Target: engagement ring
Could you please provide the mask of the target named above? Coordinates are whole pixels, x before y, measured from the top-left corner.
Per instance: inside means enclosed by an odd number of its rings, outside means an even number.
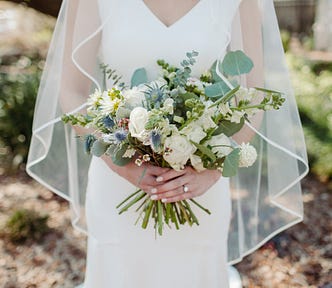
[[[188,186],[184,185],[183,186],[183,192],[186,193],[190,190],[189,189]]]

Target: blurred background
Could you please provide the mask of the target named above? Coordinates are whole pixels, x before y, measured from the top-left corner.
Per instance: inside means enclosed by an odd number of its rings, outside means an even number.
[[[0,287],[10,288],[23,287],[73,287],[83,281],[85,261],[85,237],[72,229],[67,203],[32,180],[25,173],[25,164],[30,140],[34,105],[40,78],[56,18],[61,4],[60,0],[17,0],[13,1],[0,1]],[[304,128],[310,163],[310,174],[303,182],[305,209],[305,218],[303,222],[278,235],[257,251],[243,260],[237,267],[242,276],[244,287],[309,287],[332,288],[332,113],[332,0],[274,0],[281,30],[281,35]]]

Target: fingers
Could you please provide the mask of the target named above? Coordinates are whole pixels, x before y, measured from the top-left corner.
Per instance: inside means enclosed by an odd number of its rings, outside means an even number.
[[[171,179],[179,177],[185,174],[186,174],[187,171],[185,170],[178,171],[171,169],[167,170],[169,171],[163,171],[163,173],[158,175],[157,179],[155,180],[158,182],[165,182],[171,180]]]

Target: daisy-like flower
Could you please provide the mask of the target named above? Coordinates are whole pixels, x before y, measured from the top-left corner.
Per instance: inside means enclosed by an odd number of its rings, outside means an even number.
[[[249,167],[253,165],[257,158],[257,152],[255,148],[251,145],[248,143],[242,143],[240,146],[240,152],[239,167]]]

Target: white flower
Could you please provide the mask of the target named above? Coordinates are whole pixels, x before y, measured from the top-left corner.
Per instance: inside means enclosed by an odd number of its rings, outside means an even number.
[[[181,134],[186,136],[190,142],[191,141],[192,141],[196,143],[200,143],[201,140],[207,135],[204,131],[202,127],[197,124],[197,122],[193,122],[191,123],[180,131]]]
[[[248,167],[253,165],[257,158],[257,154],[256,150],[253,146],[248,143],[242,143],[240,146],[240,152],[239,167]]]
[[[189,77],[187,80],[187,81],[186,85],[189,86],[194,86],[201,91],[205,91],[204,90],[203,82],[198,79],[193,77]]]
[[[252,94],[250,94],[248,89],[243,87],[239,87],[241,88],[236,92],[236,97],[237,101],[251,101],[251,98]]]
[[[191,163],[193,167],[194,167],[196,171],[200,172],[206,170],[206,169],[203,165],[202,161],[200,157],[196,155],[191,155],[190,158]]]
[[[172,98],[168,98],[164,101],[163,106],[163,110],[167,113],[171,115],[174,113],[174,100]]]
[[[219,157],[223,157],[227,155],[233,151],[234,150],[230,147],[228,146],[231,146],[231,142],[229,138],[226,135],[222,134],[218,134],[220,135],[212,136],[206,143],[206,144],[212,147],[211,151]]]
[[[219,112],[224,116],[226,116],[228,114],[232,115],[232,111],[229,106],[229,105],[228,101],[227,103],[218,105]]]
[[[134,148],[128,148],[125,153],[124,153],[122,157],[127,158],[131,158],[135,155],[136,151]]]
[[[121,101],[119,98],[111,96],[112,95],[108,94],[112,92],[108,91],[104,91],[102,95],[102,99],[100,101],[101,111],[102,109],[103,113],[107,115],[115,113],[121,102]]]
[[[148,135],[147,131],[145,130],[145,126],[148,120],[148,112],[145,108],[141,107],[136,107],[131,111],[129,121],[129,131],[132,137],[134,137],[143,142],[145,142]]]
[[[93,108],[91,109],[97,108],[100,104],[100,102],[102,98],[102,94],[100,90],[96,89],[94,93],[90,95],[87,101],[87,104],[90,109]]]
[[[233,111],[232,115],[230,119],[231,122],[236,123],[240,123],[243,116],[244,116],[245,112],[243,111]]]
[[[261,111],[260,109],[256,108],[248,108],[250,109],[246,109],[246,114],[247,112],[248,117],[251,117],[255,115]]]
[[[165,151],[166,151],[163,156],[164,158],[170,165],[174,170],[179,171],[184,168],[184,167],[192,154],[196,151],[196,148],[189,142],[185,136],[179,135],[173,135],[171,136],[166,138],[165,143]]]
[[[126,102],[123,104],[128,104],[129,106],[134,107],[143,106],[145,100],[145,96],[143,92],[137,87],[132,87],[134,88],[123,91],[124,102]]]

